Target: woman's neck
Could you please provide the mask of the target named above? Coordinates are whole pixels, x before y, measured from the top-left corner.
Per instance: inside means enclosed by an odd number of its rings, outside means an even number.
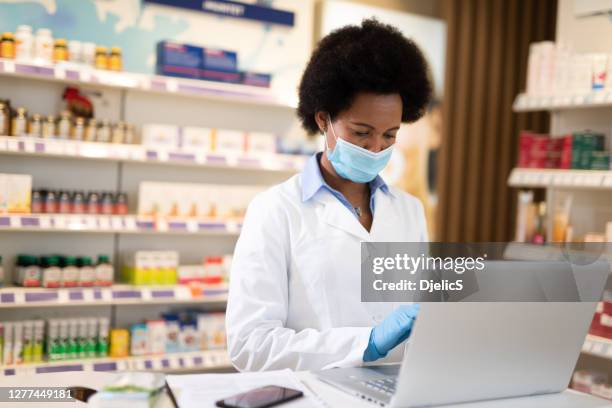
[[[351,202],[357,201],[358,202],[362,200],[364,196],[369,195],[369,187],[367,183],[357,183],[343,178],[338,175],[327,157],[325,152],[321,153],[320,165],[321,173],[323,178],[328,185],[341,193]]]

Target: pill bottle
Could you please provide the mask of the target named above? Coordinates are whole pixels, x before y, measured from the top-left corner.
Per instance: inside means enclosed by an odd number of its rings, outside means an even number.
[[[9,32],[4,32],[0,41],[0,58],[13,59],[15,58],[15,39],[13,33]]]
[[[54,45],[53,55],[53,59],[55,63],[66,61],[68,60],[68,47],[65,39],[61,38],[55,40]]]
[[[27,25],[20,25],[17,29],[15,37],[15,56],[16,60],[24,61],[28,61],[32,60],[33,56],[33,47],[34,41],[32,31],[32,27]]]
[[[52,63],[53,59],[53,40],[50,29],[42,28],[37,31],[36,36],[34,40],[34,57],[37,61],[48,64]]]
[[[101,46],[97,46],[95,49],[95,68],[100,69],[108,69],[108,52],[106,47]]]
[[[16,113],[12,118],[11,125],[11,136],[24,136],[27,131],[27,110],[22,107],[18,107]]]
[[[112,47],[111,50],[108,62],[108,69],[115,71],[121,71],[122,69],[122,55],[121,48],[117,47]]]

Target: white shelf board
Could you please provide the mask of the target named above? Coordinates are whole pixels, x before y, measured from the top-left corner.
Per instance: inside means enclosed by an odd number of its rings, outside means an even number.
[[[596,336],[588,334],[582,348],[583,353],[612,360],[612,340],[602,337]]]
[[[0,59],[0,76],[22,78],[70,84],[138,91],[161,94],[169,94],[177,96],[202,98],[213,100],[274,107],[289,109],[295,109],[295,101],[288,101],[282,100],[269,89],[245,85],[193,79],[101,70],[69,64],[47,65],[42,65],[31,62],[20,62],[8,59]]]
[[[249,171],[260,170],[295,173],[301,170],[308,157],[301,155],[273,154],[253,154],[173,151],[151,148],[140,145],[131,145],[103,143],[25,137],[0,136],[0,154],[71,159],[79,159],[137,163],[161,165],[186,166],[204,168],[213,168],[232,169]]]
[[[513,111],[518,112],[538,111],[547,110],[564,110],[603,107],[612,107],[612,90],[606,89],[607,90],[593,91],[588,93],[576,94],[552,95],[530,95],[523,93],[519,94],[515,99],[513,106]]]
[[[0,309],[15,308],[60,307],[105,306],[199,303],[226,303],[228,289],[226,284],[202,285],[197,289],[184,285],[139,286],[123,284],[118,284],[107,287],[97,287],[53,288],[38,288],[10,287],[0,288]]]
[[[508,185],[512,187],[524,187],[547,188],[553,187],[562,188],[593,189],[604,190],[612,190],[612,171],[586,170],[541,169],[523,168],[514,168],[511,173],[508,179]]]
[[[221,235],[238,235],[241,227],[241,221],[235,220],[172,218],[160,218],[131,215],[98,215],[76,214],[0,214],[0,231],[19,232],[62,232],[81,233],[156,234]]]
[[[133,356],[122,358],[102,358],[80,359],[4,366],[0,366],[1,370],[0,376],[27,375],[76,371],[104,371],[108,372],[119,371],[150,371],[173,372],[185,372],[197,370],[227,369],[232,367],[226,350],[208,350],[194,352],[170,353],[154,356]]]

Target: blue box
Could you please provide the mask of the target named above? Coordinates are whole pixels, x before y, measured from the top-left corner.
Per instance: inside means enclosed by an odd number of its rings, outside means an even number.
[[[240,83],[241,79],[241,75],[239,72],[235,72],[218,70],[202,69],[199,76],[200,79],[214,81],[218,82],[235,83]]]
[[[204,49],[200,47],[168,41],[160,41],[157,45],[157,52],[156,73],[162,75],[190,78],[199,78],[200,70],[203,65]]]
[[[241,83],[245,85],[261,87],[269,88],[271,80],[271,74],[264,73],[260,73],[249,71],[245,71],[241,73]]]
[[[237,56],[236,52],[210,48],[204,48],[203,53],[203,63],[201,69],[206,70],[217,71],[234,72],[238,72]]]

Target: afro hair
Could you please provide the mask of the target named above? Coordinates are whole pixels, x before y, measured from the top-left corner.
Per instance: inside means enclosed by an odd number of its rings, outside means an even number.
[[[315,112],[326,111],[333,117],[344,110],[349,108],[358,93],[367,92],[382,94],[399,94],[403,104],[401,121],[409,123],[418,120],[425,112],[430,99],[432,90],[427,62],[416,44],[402,35],[397,28],[379,22],[375,19],[365,19],[360,26],[350,25],[334,31],[322,39],[313,53],[303,74],[299,88],[299,102],[297,113],[306,131],[311,135],[320,131],[315,119]]]

